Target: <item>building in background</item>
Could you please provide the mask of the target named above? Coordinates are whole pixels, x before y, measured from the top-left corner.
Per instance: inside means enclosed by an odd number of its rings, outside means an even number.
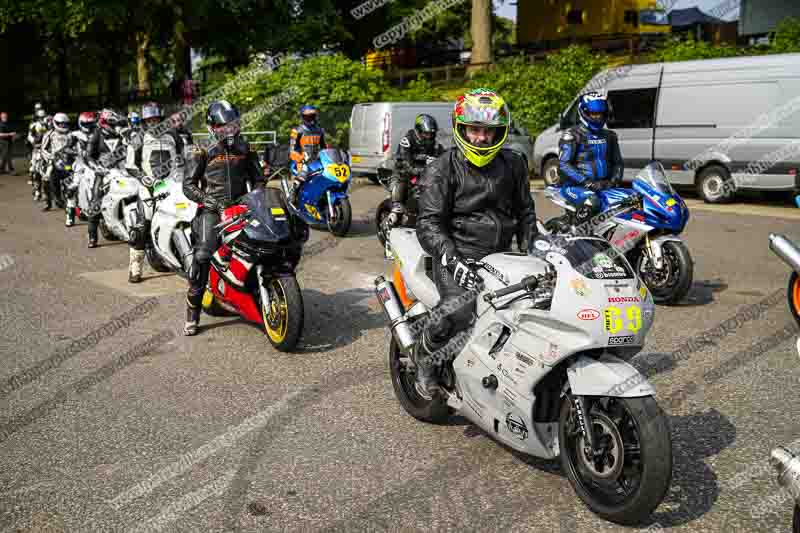
[[[688,34],[698,41],[707,41],[717,44],[736,44],[738,35],[738,21],[729,22],[703,12],[697,7],[683,9],[674,9],[669,12],[669,19],[673,34]]]
[[[752,41],[765,36],[776,29],[778,24],[787,17],[800,17],[800,0],[741,0],[739,26],[739,35]]]
[[[575,0],[568,2],[556,0],[527,0],[518,3],[517,22],[517,40],[519,45],[536,48],[557,48],[573,42],[586,42],[598,48],[604,48],[602,41],[610,43],[609,47],[613,46],[613,41],[625,42],[632,39],[644,40],[650,37],[662,36],[670,32],[669,19],[664,9],[659,6],[656,0]]]

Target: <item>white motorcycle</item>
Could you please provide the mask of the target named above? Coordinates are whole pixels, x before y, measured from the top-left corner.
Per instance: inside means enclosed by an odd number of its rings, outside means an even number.
[[[174,271],[186,279],[193,259],[193,252],[191,234],[191,224],[198,209],[198,204],[188,199],[183,193],[183,183],[171,178],[157,180],[145,175],[141,179],[140,197],[141,201],[140,213],[150,222],[150,243],[145,252],[148,263],[154,271],[163,272]]]
[[[594,237],[537,236],[530,253],[495,253],[478,262],[484,288],[470,296],[477,299],[475,323],[436,354],[447,363],[439,365],[438,378],[443,394],[428,400],[416,391],[413,349],[427,318],[439,301],[430,257],[423,251],[412,229],[394,228],[388,236],[394,263],[390,281],[381,276],[375,280],[377,296],[387,317],[393,336],[389,350],[390,370],[395,394],[406,412],[423,422],[443,422],[452,410],[472,421],[495,439],[520,452],[549,460],[560,456],[561,467],[578,495],[592,511],[612,522],[629,525],[641,522],[660,504],[670,486],[672,470],[672,444],[667,418],[653,397],[655,389],[627,360],[640,351],[654,319],[653,297],[624,257],[615,253],[607,241]]]
[[[135,224],[139,186],[138,179],[133,175],[136,171],[115,168],[99,170],[86,164],[80,178],[78,188],[78,204],[82,212],[90,216],[95,208],[94,199],[94,180],[98,172],[103,173],[100,191],[102,198],[100,206],[101,219],[98,227],[104,239],[111,241],[122,240],[126,242],[129,238],[129,228]]]

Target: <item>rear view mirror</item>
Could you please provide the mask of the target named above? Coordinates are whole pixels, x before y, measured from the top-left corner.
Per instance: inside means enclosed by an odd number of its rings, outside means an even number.
[[[568,129],[569,125],[568,124],[567,125],[566,114],[561,114],[559,124],[559,128],[560,130],[564,130]]]

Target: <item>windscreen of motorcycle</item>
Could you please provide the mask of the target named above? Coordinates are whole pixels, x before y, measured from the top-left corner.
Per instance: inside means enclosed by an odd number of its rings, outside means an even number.
[[[529,247],[529,255],[545,259],[548,253],[553,252],[564,256],[573,268],[587,278],[595,280],[614,279],[635,279],[636,275],[625,257],[604,240],[596,237],[572,237],[560,235],[541,235],[532,240]]]
[[[273,188],[266,187],[255,189],[243,197],[242,203],[249,208],[248,221],[244,226],[245,234],[252,240],[270,243],[282,243],[291,239],[291,232],[288,207],[283,204],[280,191]]]

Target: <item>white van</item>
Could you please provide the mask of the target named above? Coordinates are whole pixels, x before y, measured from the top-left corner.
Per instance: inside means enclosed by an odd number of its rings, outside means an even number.
[[[631,180],[637,171],[654,159],[660,161],[668,172],[668,179],[675,185],[693,186],[706,202],[723,202],[733,198],[734,188],[722,184],[733,177],[738,189],[773,191],[793,191],[799,189],[800,145],[793,144],[800,142],[800,53],[636,65],[611,74],[607,71],[596,76],[594,80],[605,79],[612,111],[608,127],[617,132],[625,165],[625,181]],[[576,124],[578,95],[563,113],[559,124],[554,125],[538,135],[534,148],[534,166],[548,185],[558,182],[558,142],[563,130]]]
[[[396,152],[399,142],[409,129],[413,128],[417,115],[424,113],[434,117],[440,129],[436,139],[447,149],[453,145],[451,119],[453,104],[444,102],[378,102],[356,104],[351,111],[349,142],[352,173],[366,175],[377,183],[377,171],[391,160]],[[533,143],[524,128],[517,128],[512,124],[505,146],[522,154],[530,168],[532,169]]]

